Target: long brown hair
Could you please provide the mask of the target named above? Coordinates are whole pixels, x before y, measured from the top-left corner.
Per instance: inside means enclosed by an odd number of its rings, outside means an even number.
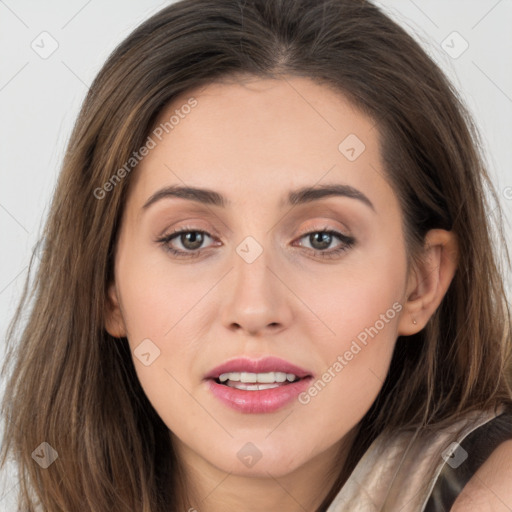
[[[386,172],[400,200],[410,262],[419,258],[426,232],[436,227],[454,231],[460,246],[460,265],[444,300],[425,328],[415,336],[398,338],[389,374],[375,403],[362,421],[359,434],[332,490],[321,507],[323,511],[374,438],[393,429],[415,427],[441,428],[464,413],[510,402],[510,316],[502,277],[501,256],[510,264],[507,247],[500,254],[495,248],[504,241],[498,198],[481,159],[479,139],[468,114],[448,80],[414,40],[370,2],[361,0],[184,0],[166,7],[136,29],[110,56],[90,88],[72,133],[43,235],[45,247],[33,279],[29,273],[21,301],[9,330],[8,356],[2,369],[8,380],[3,404],[4,424],[3,463],[11,453],[19,470],[20,508],[31,512],[39,502],[46,511],[176,511],[180,499],[180,468],[167,429],[147,399],[136,376],[127,340],[112,338],[104,328],[106,290],[113,277],[113,257],[118,227],[133,169],[100,198],[95,191],[104,185],[146,140],[161,110],[178,95],[218,80],[245,75],[275,79],[287,75],[303,75],[337,90],[377,122]],[[43,441],[58,451],[58,459],[44,470],[30,456]]]

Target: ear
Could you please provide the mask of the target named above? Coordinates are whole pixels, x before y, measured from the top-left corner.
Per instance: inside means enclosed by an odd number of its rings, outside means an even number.
[[[117,338],[125,337],[127,334],[118,296],[118,294],[115,282],[113,282],[108,286],[107,295],[105,317],[105,328],[110,335]]]
[[[425,246],[422,260],[412,268],[408,279],[406,299],[398,328],[398,335],[405,336],[415,334],[423,329],[437,309],[446,293],[454,277],[458,264],[459,256],[457,239],[454,233],[446,230],[436,229],[428,232],[425,238]]]

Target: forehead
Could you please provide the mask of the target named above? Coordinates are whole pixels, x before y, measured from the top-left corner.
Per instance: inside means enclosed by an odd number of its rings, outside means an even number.
[[[239,145],[243,138],[249,147],[260,148],[262,144],[270,145],[269,149],[280,148],[279,144],[308,140],[308,147],[323,147],[337,150],[339,142],[347,135],[352,134],[364,139],[375,126],[374,121],[364,114],[345,98],[342,93],[308,78],[291,76],[278,79],[245,78],[238,81],[216,82],[180,95],[171,102],[161,114],[155,125],[165,128],[165,123],[174,117],[172,131],[175,135],[191,139],[192,131],[206,142],[222,139],[226,129],[232,135],[239,135],[231,140]],[[186,107],[192,97],[198,104],[192,109]],[[176,114],[184,113],[178,121]]]
[[[367,195],[381,196],[382,202],[389,201],[382,189],[388,187],[381,164],[378,130],[373,120],[365,115],[347,100],[342,93],[304,77],[284,77],[280,79],[251,79],[214,83],[182,94],[173,100],[161,113],[150,135],[155,143],[154,147],[138,166],[135,178],[137,191],[147,199],[158,186],[176,184],[221,189],[228,199],[245,197],[274,198],[282,205],[285,196],[284,191],[329,182],[343,183],[366,191]]]

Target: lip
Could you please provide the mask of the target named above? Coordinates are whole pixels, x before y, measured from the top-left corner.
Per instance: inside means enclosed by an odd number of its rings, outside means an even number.
[[[247,391],[229,387],[218,383],[212,379],[207,379],[207,386],[214,396],[224,404],[235,410],[240,412],[257,414],[274,412],[284,407],[297,398],[297,396],[308,388],[313,378],[307,377],[293,383],[285,384],[276,388],[257,391]]]
[[[254,360],[246,358],[239,358],[233,359],[211,370],[205,378],[207,388],[216,398],[229,407],[240,412],[257,414],[274,412],[286,406],[309,387],[313,377],[312,373],[306,370],[281,359],[273,357],[268,357],[258,360]],[[291,373],[302,379],[292,383],[285,383],[275,388],[256,391],[241,390],[217,383],[216,379],[223,373],[230,373],[233,372],[242,372],[259,373],[276,372]]]
[[[277,357],[267,357],[257,360],[239,357],[228,361],[214,368],[206,375],[205,379],[217,379],[222,373],[242,372],[257,373],[278,372],[289,373],[293,374],[300,378],[312,376],[312,372],[306,370]]]

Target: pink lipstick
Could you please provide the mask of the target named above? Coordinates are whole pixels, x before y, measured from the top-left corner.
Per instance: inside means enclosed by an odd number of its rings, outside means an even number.
[[[222,403],[238,411],[246,413],[268,413],[277,411],[291,402],[302,392],[308,388],[313,378],[312,372],[306,370],[279,358],[270,357],[257,360],[246,358],[239,358],[233,359],[211,370],[205,377],[208,388]]]

